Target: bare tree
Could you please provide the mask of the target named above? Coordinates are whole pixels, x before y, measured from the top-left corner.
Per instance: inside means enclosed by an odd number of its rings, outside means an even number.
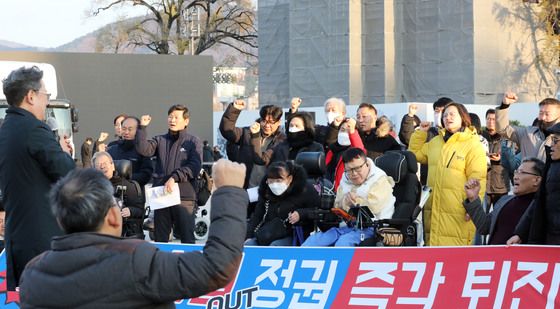
[[[126,52],[129,40],[128,29],[131,26],[125,20],[122,20],[106,26],[101,29],[97,35],[95,46],[95,52],[102,52],[117,53]]]
[[[128,44],[139,47],[145,47],[159,54],[177,54],[181,55],[186,53],[199,54],[212,47],[219,44],[231,47],[241,53],[249,56],[256,57],[254,50],[257,48],[257,38],[253,5],[250,0],[111,0],[96,0],[91,15],[95,16],[105,11],[125,6],[141,6],[146,8],[147,14],[127,29]]]
[[[546,34],[544,49],[544,54],[548,56],[556,66],[560,67],[560,0],[550,0],[534,1],[532,2],[536,2],[540,7],[538,18]]]

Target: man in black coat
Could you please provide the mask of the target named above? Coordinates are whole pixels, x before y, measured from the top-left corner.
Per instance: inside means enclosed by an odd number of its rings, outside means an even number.
[[[114,160],[129,160],[132,164],[132,174],[131,179],[139,183],[143,187],[150,181],[153,169],[150,158],[141,155],[136,151],[135,144],[135,139],[137,130],[140,123],[140,120],[135,117],[127,116],[122,122],[120,131],[122,138],[116,141],[110,146],[108,147],[107,151]]]
[[[47,196],[52,184],[76,167],[72,157],[64,151],[56,140],[50,128],[44,123],[46,109],[50,96],[42,80],[43,72],[36,66],[29,68],[21,68],[11,72],[3,82],[3,91],[10,106],[0,132],[0,188],[7,217],[6,226],[7,280],[8,290],[14,290],[18,285],[20,276],[27,262],[37,255],[50,248],[51,237],[63,234],[50,210]],[[66,140],[67,151],[71,151]]]
[[[391,124],[386,119],[383,121],[384,125],[383,126],[379,125],[376,108],[371,104],[367,103],[363,103],[359,105],[356,115],[357,127],[364,146],[367,151],[367,156],[373,160],[387,151],[392,150],[401,150],[401,146],[389,133]]]
[[[181,105],[173,105],[168,111],[168,133],[148,139],[146,129],[152,118],[148,115],[141,116],[140,127],[136,135],[136,149],[139,154],[147,157],[156,156],[156,166],[153,176],[153,186],[164,186],[167,192],[172,192],[175,183],[177,183],[180,191],[181,204],[166,208],[155,210],[154,215],[155,241],[162,242],[168,242],[170,233],[173,225],[180,236],[182,243],[194,243],[194,214],[197,198],[195,190],[196,177],[200,173],[202,156],[202,144],[199,138],[188,133],[187,129],[190,119],[188,107]]]
[[[245,164],[247,167],[247,173],[244,188],[258,187],[266,171],[266,165],[255,164],[255,155],[251,141],[251,132],[249,127],[240,128],[235,126],[241,111],[245,108],[246,104],[243,100],[237,100],[228,106],[222,117],[219,128],[222,135],[227,141],[228,158],[233,161]],[[266,105],[260,108],[260,117],[259,122],[252,125],[259,125],[262,138],[260,152],[264,152],[274,147],[286,139],[285,134],[279,130],[282,111],[280,107],[272,105]]]
[[[52,205],[58,221],[67,234],[53,239],[52,250],[40,255],[28,264],[22,276],[20,294],[22,308],[175,308],[174,300],[197,297],[223,287],[234,278],[241,262],[244,236],[246,232],[245,213],[248,196],[242,188],[245,166],[224,160],[219,160],[214,167],[214,183],[217,189],[212,196],[212,210],[208,241],[203,250],[182,253],[162,252],[151,244],[141,240],[120,238],[122,226],[121,214],[113,199],[113,187],[103,174],[93,169],[75,170],[57,184],[51,193]]]

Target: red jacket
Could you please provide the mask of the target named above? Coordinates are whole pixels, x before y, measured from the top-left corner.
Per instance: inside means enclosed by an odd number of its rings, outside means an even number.
[[[344,172],[344,165],[342,161],[342,157],[339,157],[336,167],[335,171],[334,184],[334,191],[336,192],[341,179]],[[351,146],[350,147],[358,148],[366,152],[364,145],[360,137],[357,129],[355,129],[353,133],[349,134]],[[326,155],[325,160],[326,165],[329,165],[334,156],[333,150],[329,150]]]

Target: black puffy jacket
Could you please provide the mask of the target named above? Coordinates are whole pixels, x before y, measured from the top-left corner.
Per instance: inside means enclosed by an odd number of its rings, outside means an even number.
[[[196,178],[201,169],[202,153],[202,143],[199,138],[188,133],[186,128],[176,133],[169,132],[166,134],[156,136],[149,140],[147,138],[146,126],[140,126],[137,131],[136,136],[136,149],[138,153],[146,157],[156,156],[156,166],[153,175],[153,186],[162,186],[171,176],[178,183],[182,200],[187,201],[196,201],[195,183]]]
[[[293,179],[290,185],[284,194],[277,196],[271,192],[266,182],[267,177],[263,178],[259,190],[259,200],[248,224],[246,239],[255,237],[255,231],[258,225],[262,222],[261,226],[272,220],[273,218],[278,217],[283,220],[287,218],[290,212],[302,209],[315,208],[319,206],[319,195],[312,185],[307,180],[307,175],[303,167],[296,165],[294,170]],[[304,226],[304,231],[308,234],[313,228],[313,221],[300,220],[300,225]],[[288,224],[286,227],[286,231],[288,234],[292,232],[292,226]],[[269,209],[265,216],[265,204],[268,199],[269,203]]]

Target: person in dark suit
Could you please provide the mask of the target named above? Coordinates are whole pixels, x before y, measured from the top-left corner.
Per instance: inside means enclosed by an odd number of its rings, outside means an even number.
[[[132,174],[131,179],[139,183],[143,188],[150,180],[153,172],[152,163],[149,157],[146,157],[139,154],[135,148],[135,140],[136,134],[140,121],[137,117],[129,116],[122,121],[120,130],[122,139],[117,141],[106,150],[114,160],[129,160],[132,164]]]
[[[12,72],[3,81],[3,91],[10,106],[7,110],[5,120],[0,131],[0,189],[3,193],[3,202],[6,212],[6,235],[5,239],[7,256],[7,289],[13,291],[18,285],[19,279],[27,262],[37,255],[50,249],[51,237],[63,234],[50,209],[47,196],[52,184],[75,168],[75,162],[69,154],[72,151],[68,140],[57,142],[51,130],[44,121],[46,109],[50,96],[42,79],[43,73],[37,66],[29,68],[22,67]],[[65,147],[66,153],[61,146]]]
[[[181,199],[181,204],[166,208],[154,210],[155,242],[168,242],[172,226],[178,233],[182,243],[195,243],[194,230],[197,195],[195,189],[196,178],[201,169],[202,151],[202,143],[199,138],[187,132],[190,121],[189,110],[185,105],[172,105],[168,112],[168,133],[156,136],[150,139],[147,138],[147,127],[151,121],[151,115],[142,115],[140,122],[140,127],[137,131],[135,142],[137,152],[146,157],[156,156],[156,165],[153,177],[153,186],[165,186],[166,192],[173,192],[174,183],[178,183]]]

